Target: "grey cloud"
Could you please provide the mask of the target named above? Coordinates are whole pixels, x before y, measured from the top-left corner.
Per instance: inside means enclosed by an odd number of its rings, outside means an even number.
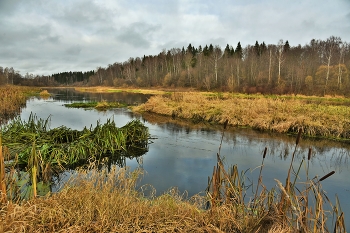
[[[240,41],[243,46],[254,44],[256,40],[270,44],[277,43],[279,39],[289,40],[291,45],[306,44],[313,38],[324,39],[332,35],[339,36],[345,41],[350,41],[349,33],[350,23],[350,0],[328,0],[321,3],[316,0],[300,1],[295,4],[290,4],[283,1],[271,0],[260,1],[256,0],[239,1],[223,0],[218,1],[184,0],[165,1],[161,0],[140,1],[136,0],[107,0],[103,1],[83,0],[66,0],[58,1],[36,0],[0,0],[0,66],[13,66],[16,70],[47,74],[69,70],[90,70],[100,66],[104,67],[115,62],[123,62],[129,58],[158,53],[165,49],[186,47],[190,43],[195,46],[210,44],[224,46],[228,44],[235,46]]]
[[[64,7],[61,10],[61,12],[54,15],[53,18],[56,22],[60,24],[62,23],[66,25],[73,30],[82,31],[89,34],[93,34],[96,30],[100,30],[106,27],[110,27],[112,14],[111,10],[104,8],[92,1],[78,1],[76,2],[72,1],[72,4]]]
[[[137,48],[146,48],[146,49],[150,47],[150,42],[148,38],[150,38],[151,37],[153,32],[157,31],[159,28],[159,26],[148,25],[148,24],[137,22],[139,23],[134,23],[130,25],[127,27],[121,29],[121,34],[117,36],[118,39]]]
[[[7,16],[12,14],[17,8],[18,10],[19,3],[22,1],[18,0],[1,0],[0,3],[0,14],[4,16],[5,15]]]
[[[62,36],[46,36],[46,38],[44,40],[50,43],[57,44],[60,42],[60,37]]]
[[[73,45],[75,46],[71,46],[65,50],[65,53],[70,56],[74,56],[79,55],[82,50],[81,46],[77,45]]]

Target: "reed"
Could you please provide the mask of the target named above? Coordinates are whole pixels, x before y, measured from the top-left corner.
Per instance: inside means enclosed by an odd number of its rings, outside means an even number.
[[[230,172],[227,172],[219,153],[217,155],[217,164],[214,168],[213,176],[209,179],[207,191],[210,202],[210,211],[215,211],[215,208],[223,206],[232,210],[235,214],[235,219],[242,219],[241,224],[237,225],[239,232],[255,232],[261,229],[270,229],[273,224],[280,226],[293,232],[331,232],[334,228],[334,232],[345,232],[344,215],[340,207],[338,198],[336,207],[334,207],[322,189],[321,182],[330,177],[336,172],[330,172],[319,179],[308,179],[309,166],[306,169],[306,180],[302,182],[296,182],[300,177],[300,171],[302,167],[303,161],[295,169],[294,156],[302,136],[302,130],[299,130],[295,144],[295,149],[292,155],[290,166],[287,172],[286,184],[284,185],[276,178],[276,187],[270,190],[266,189],[262,182],[262,171],[267,149],[266,147],[263,152],[263,158],[256,187],[252,184],[246,185],[244,173],[239,173],[237,164],[230,168]],[[333,222],[333,228],[331,228],[327,222],[331,216],[335,216]],[[308,160],[311,156],[311,149],[308,155]],[[251,198],[250,191],[252,191],[254,198]],[[260,186],[262,191],[258,192]]]
[[[6,182],[5,173],[5,165],[3,152],[2,143],[2,137],[0,133],[0,193],[0,203],[6,202],[7,198]]]
[[[86,163],[91,160],[98,160],[107,155],[112,158],[121,156],[136,157],[146,152],[147,150],[149,134],[148,129],[140,121],[136,120],[130,122],[122,127],[118,128],[113,120],[109,119],[104,125],[97,121],[96,127],[85,128],[80,131],[70,129],[64,126],[52,129],[49,128],[50,118],[45,119],[38,119],[35,115],[31,114],[27,122],[17,118],[2,128],[3,140],[3,144],[8,147],[12,158],[18,153],[18,165],[27,166],[30,157],[33,149],[32,143],[35,142],[35,151],[39,153],[41,159],[46,166],[59,167],[71,167]]]
[[[34,88],[16,86],[10,85],[3,85],[5,86],[0,86],[0,93],[1,91],[0,100],[0,124],[6,123],[8,120],[14,117],[19,113],[21,108],[26,105],[27,96],[29,95],[33,95],[35,91],[36,92],[39,90]]]
[[[231,167],[230,172],[226,172],[221,159],[218,154],[218,165],[215,167],[211,181],[212,186],[217,188],[208,190],[208,198],[196,195],[188,199],[176,189],[171,189],[166,193],[160,196],[144,196],[143,187],[137,189],[137,181],[142,174],[142,170],[130,171],[126,168],[120,168],[113,166],[110,170],[93,168],[95,164],[91,164],[92,170],[79,169],[76,175],[70,178],[60,192],[26,201],[16,202],[7,202],[0,204],[0,230],[4,232],[58,232],[62,231],[71,232],[272,232],[345,232],[344,216],[341,210],[339,202],[334,206],[335,226],[329,231],[325,224],[323,204],[326,200],[321,191],[320,186],[317,182],[309,182],[311,193],[316,199],[315,209],[303,204],[304,200],[297,199],[301,196],[308,197],[306,193],[301,192],[297,195],[291,191],[287,192],[284,186],[280,181],[276,180],[277,185],[275,189],[268,191],[264,187],[254,201],[255,206],[246,200],[248,187],[244,180],[244,173],[239,173],[237,165]],[[285,201],[289,203],[289,207],[282,212],[277,209],[282,192],[286,196]],[[210,208],[205,211],[204,207],[207,200],[211,201]],[[324,180],[330,176],[326,175],[318,181]]]

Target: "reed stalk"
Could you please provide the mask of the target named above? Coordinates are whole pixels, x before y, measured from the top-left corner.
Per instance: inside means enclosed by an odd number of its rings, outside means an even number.
[[[345,228],[343,212],[332,207],[330,201],[321,188],[321,182],[333,175],[336,172],[332,171],[315,181],[309,180],[308,176],[309,172],[309,161],[311,157],[312,150],[310,149],[308,155],[308,164],[306,168],[306,182],[303,183],[305,189],[299,189],[297,181],[300,177],[300,172],[303,165],[304,161],[303,159],[295,171],[293,165],[297,149],[301,139],[302,131],[300,128],[296,139],[295,146],[287,173],[286,184],[284,185],[276,178],[277,190],[273,188],[269,191],[263,186],[262,177],[262,171],[267,152],[267,148],[264,149],[262,162],[260,168],[258,180],[256,187],[253,193],[253,199],[246,200],[248,188],[254,186],[245,186],[243,173],[239,174],[237,164],[232,167],[229,175],[226,171],[219,153],[217,153],[217,164],[214,168],[213,175],[209,180],[207,189],[208,197],[211,201],[211,211],[221,206],[234,210],[236,218],[242,219],[244,227],[239,230],[243,232],[255,232],[259,230],[264,222],[269,222],[269,218],[273,218],[277,222],[283,226],[299,232],[329,232],[326,222],[328,218],[327,211],[333,212],[335,215],[335,229],[339,232],[344,232]],[[328,202],[332,208],[331,210],[326,210],[324,206]],[[259,193],[259,186],[264,188]]]
[[[1,194],[0,198],[0,202],[6,202],[7,198],[6,185],[5,168],[5,165],[3,151],[2,140],[2,136],[0,132],[0,190]]]

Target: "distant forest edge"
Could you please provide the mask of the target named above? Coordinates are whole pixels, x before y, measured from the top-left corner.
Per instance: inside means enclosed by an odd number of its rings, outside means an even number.
[[[12,68],[0,68],[0,84],[9,83],[17,85],[40,86],[95,86],[99,85],[121,87],[131,86],[138,87],[187,87],[201,90],[230,91],[250,93],[300,94],[311,95],[339,95],[350,96],[350,44],[337,37],[332,36],[325,40],[318,40],[312,39],[307,45],[290,46],[288,41],[281,40],[275,45],[256,42],[255,45],[247,45],[243,49],[240,42],[234,47],[228,44],[224,49],[217,45],[207,45],[196,48],[190,44],[185,48],[173,48],[169,50],[164,50],[157,55],[153,55],[131,58],[124,62],[111,64],[106,67],[99,67],[94,70],[86,72],[64,72],[45,76],[21,75]]]

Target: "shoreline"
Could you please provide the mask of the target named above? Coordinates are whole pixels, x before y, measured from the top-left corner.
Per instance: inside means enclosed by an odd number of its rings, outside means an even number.
[[[250,128],[261,131],[268,132],[275,132],[296,135],[301,128],[303,131],[303,136],[333,140],[344,142],[350,141],[350,99],[342,97],[325,97],[293,95],[275,95],[247,94],[222,92],[204,92],[189,90],[176,90],[171,91],[168,89],[142,89],[102,87],[92,87],[90,88],[75,88],[78,92],[83,89],[87,92],[108,92],[119,91],[134,92],[154,95],[145,103],[138,106],[132,107],[132,111],[141,113],[144,112],[154,113],[175,118],[188,119],[195,123],[202,122],[206,122],[223,125],[227,118],[229,126]]]

